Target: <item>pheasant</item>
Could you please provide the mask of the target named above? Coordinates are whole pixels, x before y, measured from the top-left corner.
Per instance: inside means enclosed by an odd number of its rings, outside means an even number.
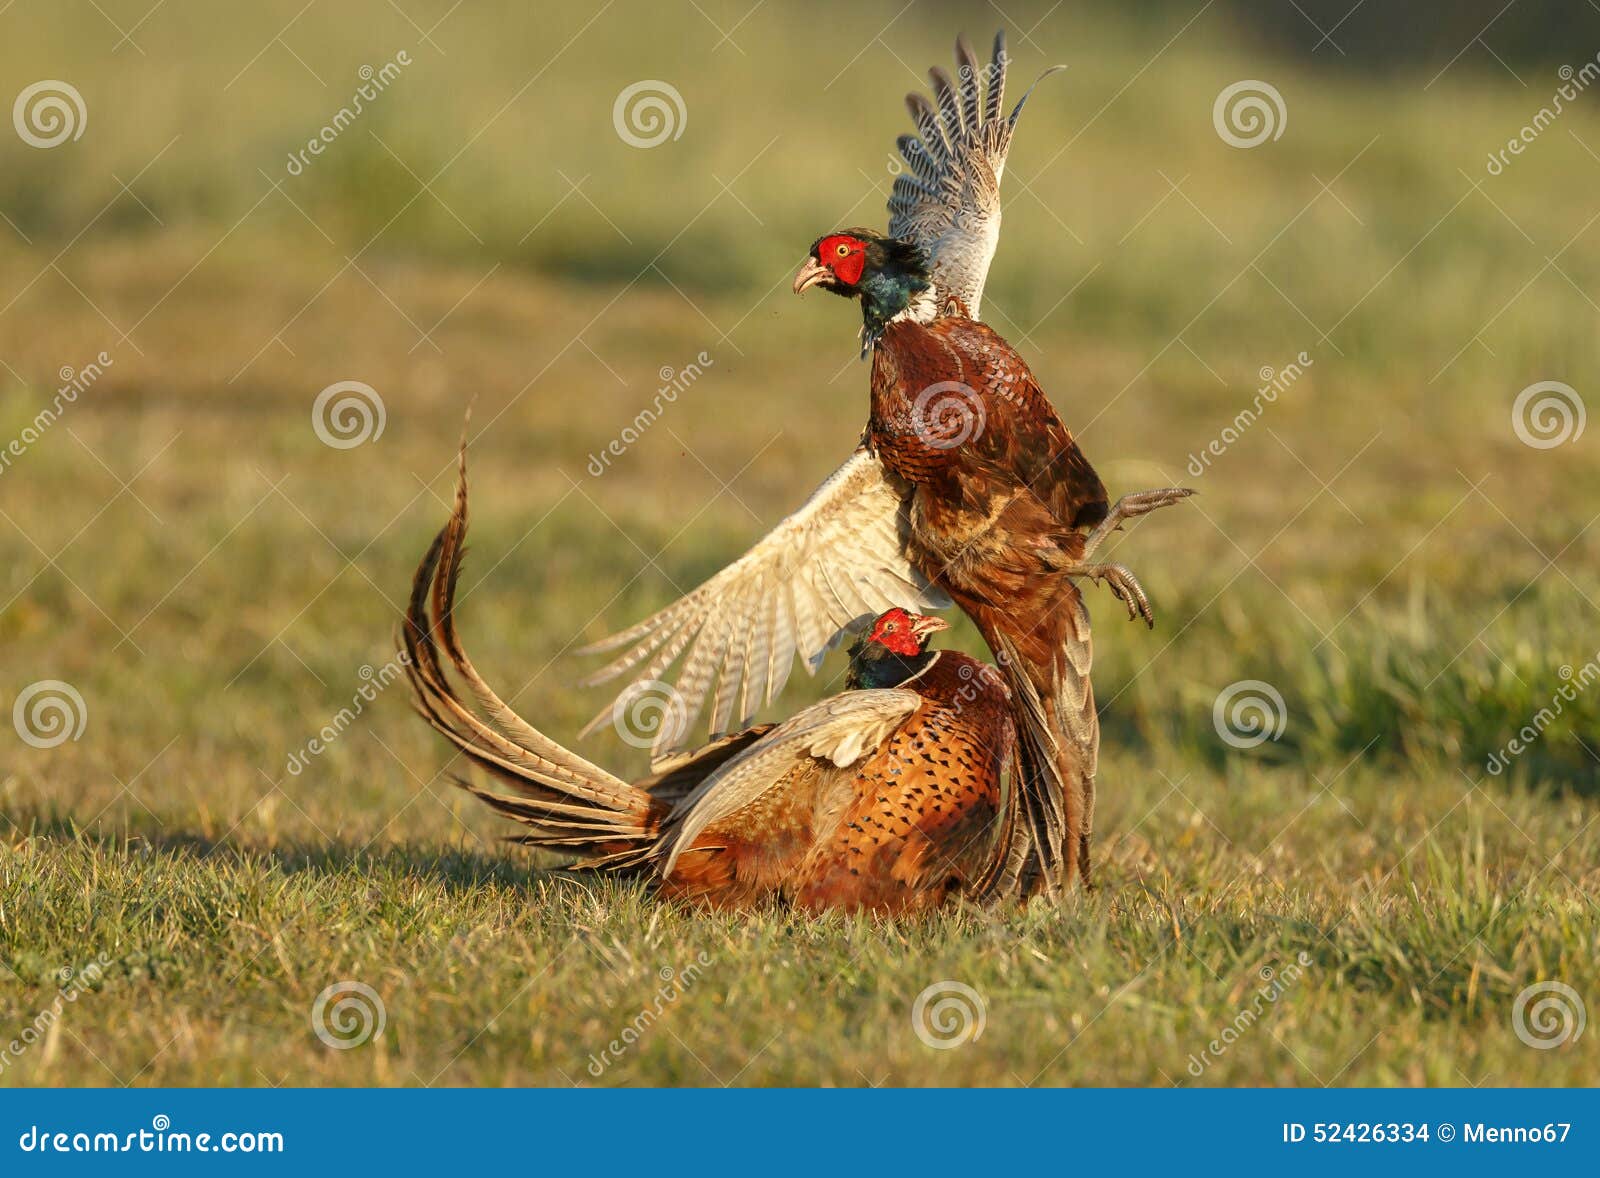
[[[1134,616],[1153,624],[1153,612],[1135,576],[1122,565],[1094,560],[1101,543],[1124,523],[1191,494],[1181,487],[1128,495],[1111,504],[1103,484],[1020,356],[977,316],[1000,225],[999,182],[1026,93],[1007,117],[1002,113],[1007,56],[1001,33],[986,71],[958,40],[958,83],[940,68],[930,72],[936,103],[917,93],[907,99],[918,134],[897,141],[909,168],[894,184],[887,235],[856,228],[819,237],[793,283],[796,294],[815,286],[861,301],[863,354],[871,357],[871,406],[862,446],[808,501],[750,552],[674,605],[590,649],[622,652],[590,682],[634,671],[637,680],[659,680],[679,655],[677,722],[660,739],[677,740],[697,716],[715,680],[711,727],[720,732],[781,689],[795,653],[814,671],[839,626],[893,604],[928,610],[955,602],[978,626],[1009,683],[1018,724],[1021,810],[997,887],[1008,892],[1059,894],[1077,874],[1087,885],[1099,730],[1091,686],[1092,644],[1087,610],[1073,577],[1105,580]]]
[[[1092,643],[1087,610],[1073,577],[1105,580],[1134,616],[1154,625],[1147,597],[1130,569],[1091,558],[1105,538],[1123,522],[1190,495],[1184,487],[1137,493],[1110,505],[1104,485],[1021,357],[992,328],[970,317],[960,296],[937,280],[930,255],[915,242],[849,229],[820,238],[793,283],[796,294],[815,286],[860,300],[872,366],[866,446],[904,490],[908,511],[907,553],[920,574],[943,591],[973,620],[1007,675],[1020,706],[1020,766],[1034,856],[1019,848],[1021,887],[1056,891],[1076,872],[1088,883],[1098,724],[1090,678]]]
[[[957,895],[977,897],[989,892],[1007,836],[1002,782],[1015,741],[1006,686],[993,669],[960,652],[927,649],[928,638],[949,624],[895,607],[880,615],[852,650],[848,690],[804,709],[783,723],[755,726],[660,765],[649,778],[629,784],[564,748],[519,717],[480,677],[459,642],[454,623],[454,600],[467,526],[467,489],[463,449],[454,510],[417,569],[403,629],[406,671],[420,712],[468,758],[510,788],[510,794],[457,783],[528,829],[517,841],[578,856],[574,867],[645,878],[664,896],[711,908],[740,908],[775,901],[811,911],[864,909],[893,915],[928,911]],[[440,646],[470,695],[457,691],[441,658]]]

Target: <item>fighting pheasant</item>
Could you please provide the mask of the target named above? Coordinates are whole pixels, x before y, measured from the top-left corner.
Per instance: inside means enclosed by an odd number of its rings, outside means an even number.
[[[713,731],[776,692],[796,651],[814,668],[834,632],[853,617],[899,603],[926,610],[954,600],[979,627],[1010,683],[1019,731],[1021,824],[1014,830],[1000,887],[1026,895],[1037,888],[1056,895],[1077,873],[1087,879],[1099,729],[1090,682],[1092,648],[1087,611],[1073,578],[1105,579],[1135,617],[1154,623],[1147,598],[1129,569],[1092,559],[1102,542],[1123,523],[1190,494],[1180,487],[1129,495],[1110,505],[1105,487],[1020,356],[977,316],[1000,225],[999,182],[1025,95],[1007,117],[1002,111],[1007,58],[1001,34],[986,72],[963,41],[957,43],[959,82],[937,67],[930,73],[937,105],[918,93],[907,98],[918,134],[897,141],[909,168],[894,184],[887,235],[854,228],[820,237],[793,283],[796,294],[817,286],[862,302],[864,352],[872,358],[870,414],[862,448],[800,508],[743,558],[677,603],[592,649],[627,649],[591,682],[645,666],[636,679],[658,680],[682,653],[676,688],[683,713],[673,739],[696,717],[714,678]]]
[[[896,608],[881,614],[851,653],[849,690],[806,708],[782,724],[759,725],[658,766],[651,777],[631,785],[567,750],[519,717],[479,676],[458,640],[452,611],[468,522],[464,450],[453,512],[417,569],[403,630],[407,672],[420,712],[469,759],[511,788],[509,794],[458,783],[528,829],[519,842],[578,856],[575,867],[648,878],[663,895],[718,909],[777,900],[808,910],[863,909],[893,914],[927,911],[955,894],[981,900],[992,895],[1005,840],[1002,780],[1014,739],[1006,688],[994,670],[960,652],[927,650],[927,639],[948,623]],[[456,690],[441,659],[440,645],[470,696]]]

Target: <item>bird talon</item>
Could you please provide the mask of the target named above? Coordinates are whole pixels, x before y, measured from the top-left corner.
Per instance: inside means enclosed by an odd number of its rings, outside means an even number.
[[[1116,596],[1128,606],[1130,621],[1142,617],[1153,630],[1153,612],[1146,596],[1134,575],[1129,570],[1117,568],[1107,571],[1106,578]]]

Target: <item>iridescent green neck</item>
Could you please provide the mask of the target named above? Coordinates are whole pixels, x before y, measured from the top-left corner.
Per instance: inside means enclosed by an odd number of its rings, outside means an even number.
[[[866,272],[858,284],[865,328],[869,337],[874,338],[881,334],[888,322],[907,308],[915,297],[929,287],[930,283],[924,272],[890,262],[884,268]]]
[[[896,687],[921,674],[937,655],[937,651],[928,651],[912,656],[898,654],[877,643],[866,643],[853,648],[848,686],[853,689],[876,689]]]

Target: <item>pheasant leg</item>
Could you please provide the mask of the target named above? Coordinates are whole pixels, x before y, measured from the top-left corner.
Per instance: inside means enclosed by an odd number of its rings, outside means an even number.
[[[1083,827],[1079,837],[1078,866],[1079,876],[1085,890],[1094,891],[1096,886],[1092,875],[1091,864],[1092,822],[1094,798],[1092,777],[1086,781]]]
[[[1153,613],[1147,597],[1138,580],[1131,570],[1120,564],[1108,563],[1079,563],[1066,566],[1063,570],[1067,575],[1075,577],[1087,577],[1097,583],[1104,580],[1118,599],[1122,600],[1128,608],[1130,620],[1142,617],[1150,628],[1154,626]]]
[[[1191,488],[1174,487],[1124,495],[1114,504],[1104,520],[1094,527],[1085,537],[1084,559],[1088,559],[1105,539],[1124,522],[1142,516],[1160,508],[1178,502],[1194,493]]]

